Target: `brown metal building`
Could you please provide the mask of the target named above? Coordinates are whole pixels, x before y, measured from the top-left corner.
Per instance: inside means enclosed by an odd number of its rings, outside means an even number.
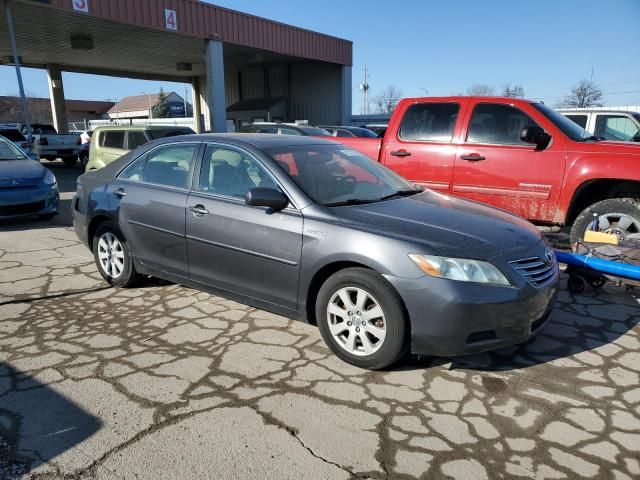
[[[61,130],[66,123],[63,98],[62,71],[99,74],[137,78],[188,82],[194,84],[194,112],[203,114],[204,124],[196,127],[217,131],[226,130],[226,108],[243,100],[278,97],[286,98],[286,120],[304,119],[314,123],[347,123],[351,113],[351,79],[352,45],[349,41],[193,0],[7,0],[12,15],[21,62],[26,66],[47,69],[55,122]],[[0,59],[7,64],[12,62],[4,9],[0,15]]]

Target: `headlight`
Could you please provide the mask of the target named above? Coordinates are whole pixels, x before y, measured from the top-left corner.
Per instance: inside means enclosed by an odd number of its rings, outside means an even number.
[[[56,179],[54,174],[49,170],[46,170],[46,172],[43,178],[43,182],[48,185],[52,185],[56,183]]]
[[[495,266],[490,263],[476,260],[452,258],[428,255],[412,254],[408,254],[412,261],[425,273],[431,276],[453,280],[510,286],[510,282]]]

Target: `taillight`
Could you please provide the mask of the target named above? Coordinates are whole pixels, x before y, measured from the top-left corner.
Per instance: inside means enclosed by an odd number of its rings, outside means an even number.
[[[82,138],[78,137],[76,143],[77,145],[81,145],[81,139]]]
[[[40,137],[39,140],[39,145],[48,145],[48,141],[47,137]]]
[[[22,143],[20,145],[21,148],[25,149],[29,148],[29,144],[26,142]]]

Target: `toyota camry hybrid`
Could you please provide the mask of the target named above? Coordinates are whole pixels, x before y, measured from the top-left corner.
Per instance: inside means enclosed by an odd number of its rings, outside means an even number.
[[[542,328],[555,302],[559,273],[554,254],[538,230],[531,223],[501,210],[419,188],[362,154],[331,141],[316,138],[252,134],[186,135],[150,142],[101,169],[81,175],[72,208],[76,233],[93,252],[99,273],[114,287],[128,287],[145,274],[216,293],[260,308],[317,325],[325,342],[341,359],[363,368],[378,369],[391,365],[409,351],[427,355],[460,355],[523,343]]]

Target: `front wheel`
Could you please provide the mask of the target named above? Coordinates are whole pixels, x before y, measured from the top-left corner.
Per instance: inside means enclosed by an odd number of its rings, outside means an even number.
[[[640,203],[632,199],[626,198],[615,198],[597,202],[583,210],[574,222],[571,230],[570,237],[571,245],[577,241],[583,239],[587,230],[592,230],[609,233],[617,235],[620,240],[629,240],[631,239],[640,240]]]
[[[409,332],[408,319],[399,294],[383,277],[374,271],[362,268],[349,268],[336,273],[326,280],[319,291],[316,304],[316,319],[324,341],[335,354],[343,360],[358,367],[370,369],[380,369],[390,366],[404,356],[409,346]]]
[[[139,275],[135,270],[130,252],[129,247],[124,236],[116,226],[110,222],[105,222],[99,226],[93,240],[93,247],[94,259],[99,271],[105,280],[114,287],[128,287],[133,285],[138,280]]]

